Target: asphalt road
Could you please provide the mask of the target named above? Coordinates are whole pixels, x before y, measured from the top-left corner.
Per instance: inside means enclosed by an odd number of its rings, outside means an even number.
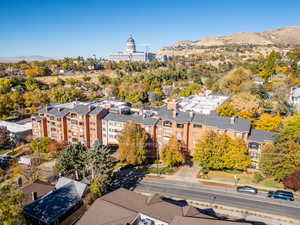
[[[229,190],[218,188],[212,187],[208,187],[205,185],[191,183],[185,182],[177,182],[165,180],[156,180],[145,178],[137,184],[135,190],[140,191],[152,193],[156,193],[157,192],[168,196],[182,198],[182,199],[200,201],[215,204],[219,204],[227,206],[250,210],[260,212],[287,217],[295,219],[300,220],[300,204],[299,200],[292,202],[283,200],[273,199],[268,198],[263,195],[255,195],[238,193],[233,190]]]

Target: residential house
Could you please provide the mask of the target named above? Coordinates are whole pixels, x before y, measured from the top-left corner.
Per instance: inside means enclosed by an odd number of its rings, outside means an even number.
[[[124,225],[193,225],[246,225],[251,223],[241,223],[230,220],[225,221],[207,215],[203,213],[198,209],[188,205],[187,204],[183,206],[175,204],[175,200],[167,199],[157,194],[151,196],[147,196],[121,188],[105,195],[95,201],[78,222],[77,225]]]
[[[66,178],[60,178],[56,185],[54,190],[39,198],[38,198],[29,204],[24,207],[23,211],[27,224],[31,224],[33,225],[37,224],[44,225],[56,225],[61,223],[66,220],[69,216],[77,211],[82,205],[82,199],[87,189],[87,185],[83,183]],[[74,221],[71,222],[74,223]]]
[[[26,205],[39,198],[54,190],[55,188],[55,186],[43,181],[37,179],[32,182],[32,183],[27,185],[23,187],[22,188],[21,190],[23,194],[23,204]]]
[[[277,133],[273,132],[262,130],[251,129],[251,131],[249,135],[247,143],[248,143],[248,154],[250,155],[252,163],[252,168],[259,169],[259,163],[261,152],[262,146],[267,143],[272,143],[274,140],[276,134]]]

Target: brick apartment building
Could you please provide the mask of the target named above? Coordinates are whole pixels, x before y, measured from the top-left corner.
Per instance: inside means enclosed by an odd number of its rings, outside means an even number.
[[[127,122],[133,122],[140,125],[145,130],[149,137],[147,145],[152,156],[156,156],[158,151],[169,141],[172,136],[176,136],[180,140],[183,145],[183,149],[187,155],[192,154],[198,140],[207,130],[213,130],[219,133],[225,133],[231,137],[236,137],[243,138],[248,145],[251,158],[253,163],[253,167],[257,167],[261,147],[264,143],[273,141],[274,133],[266,131],[252,129],[250,121],[245,119],[230,117],[223,117],[213,114],[201,114],[190,111],[187,112],[179,111],[177,104],[173,102],[169,102],[166,106],[145,110],[138,110],[132,109],[125,104],[116,105],[112,103],[108,105],[101,103],[73,103],[62,105],[47,106],[40,110],[38,114],[32,116],[33,137],[49,137],[58,141],[65,141],[69,143],[83,142],[87,147],[91,147],[95,141],[99,141],[105,145],[118,145],[118,136]]]

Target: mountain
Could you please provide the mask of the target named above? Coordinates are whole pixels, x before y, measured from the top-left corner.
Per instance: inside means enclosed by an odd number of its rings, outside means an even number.
[[[300,26],[292,26],[288,27],[285,27],[273,30],[266,31],[260,32],[242,32],[236,33],[229,35],[218,37],[209,36],[197,41],[191,41],[187,40],[178,42],[174,45],[165,47],[158,51],[159,54],[175,54],[179,52],[191,52],[192,54],[193,49],[197,49],[205,47],[219,46],[234,45],[243,45],[247,44],[264,46],[271,45],[290,45],[294,46],[296,45],[300,45]]]
[[[17,62],[22,61],[24,60],[29,62],[34,61],[44,61],[49,60],[54,58],[47,57],[35,55],[33,56],[27,56],[11,57],[0,57],[0,63]]]

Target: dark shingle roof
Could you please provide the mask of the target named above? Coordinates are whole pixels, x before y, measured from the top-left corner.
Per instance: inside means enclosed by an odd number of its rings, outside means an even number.
[[[273,132],[262,130],[251,129],[250,136],[249,134],[248,140],[251,141],[255,142],[262,143],[270,141],[273,141],[275,138],[276,134],[277,133]]]
[[[108,121],[126,122],[134,122],[134,123],[146,125],[153,126],[157,123],[158,120],[154,118],[146,117],[145,118],[142,116],[134,114],[126,115],[128,114],[119,114],[110,112],[102,119]]]
[[[97,107],[93,109],[92,110],[89,114],[91,114],[96,115],[100,113],[103,109],[102,107]]]
[[[231,117],[225,117],[214,115],[209,115],[195,114],[193,118],[193,123],[199,123],[204,124],[208,126],[216,127],[220,129],[225,130],[229,129],[234,130],[241,132],[249,132],[250,128],[250,124],[251,122],[249,120],[240,118],[236,118],[234,119],[234,123],[231,123]]]
[[[158,113],[158,117],[159,117],[163,120],[177,121],[175,122],[180,123],[187,123],[191,121],[192,119],[192,118],[189,113],[190,112],[185,112],[177,111],[176,113],[176,117],[172,116],[174,115],[174,111],[170,110],[159,110]]]
[[[42,113],[52,115],[59,118],[66,116],[70,111],[70,110],[66,108],[52,107],[48,107],[48,109],[47,111],[45,106],[44,108],[43,108],[38,112]]]
[[[25,206],[23,210],[24,214],[25,214],[33,218],[46,224],[51,224],[55,222],[59,218],[64,215],[73,207],[78,204],[81,200],[77,192],[75,185],[71,181],[70,183],[60,188],[55,191],[48,194],[41,198],[40,198]]]
[[[85,115],[89,113],[91,110],[91,109],[90,105],[84,105],[78,104],[80,105],[76,105],[73,109],[70,109],[70,112],[74,112],[81,115]]]
[[[36,192],[38,198],[54,190],[54,186],[50,184],[37,179],[38,180],[32,181],[34,182],[30,184],[26,186],[25,186],[21,189],[23,193],[24,197],[23,199],[23,203],[26,204],[30,203],[32,200],[32,192]]]

